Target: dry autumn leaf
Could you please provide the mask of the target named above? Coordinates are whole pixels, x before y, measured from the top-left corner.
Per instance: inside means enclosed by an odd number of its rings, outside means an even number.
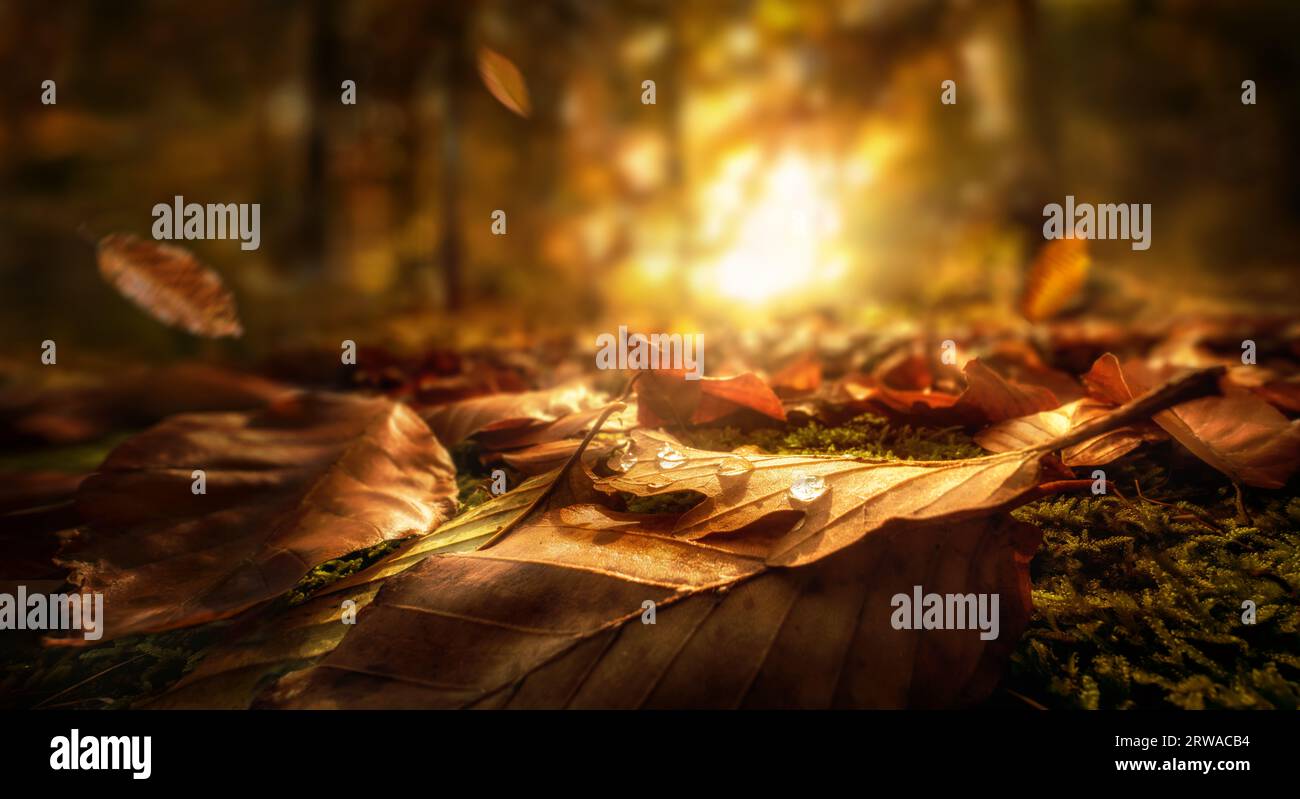
[[[1031,265],[1027,276],[1020,303],[1021,312],[1030,322],[1038,322],[1052,317],[1061,312],[1077,295],[1087,279],[1090,263],[1086,239],[1064,238],[1046,242]]]
[[[562,439],[508,452],[502,454],[502,460],[513,469],[527,475],[538,475],[561,467],[581,445],[581,439]]]
[[[531,112],[531,103],[526,83],[520,71],[508,58],[487,47],[480,47],[478,51],[478,71],[489,92],[505,107],[522,117],[527,118]]]
[[[572,383],[549,389],[529,392],[496,394],[468,399],[437,406],[424,411],[422,415],[440,441],[450,448],[472,436],[483,438],[485,445],[492,449],[512,449],[566,438],[580,432],[597,417],[606,401],[605,396],[591,390],[582,384]]]
[[[1104,415],[1115,406],[1085,397],[1055,409],[996,423],[974,436],[975,441],[986,450],[998,453],[1033,447],[1060,437],[1084,423]],[[1141,422],[1131,426],[1119,428],[1062,450],[1060,459],[1068,466],[1103,465],[1121,457],[1146,442],[1162,440],[1166,437],[1150,423]]]
[[[780,398],[756,375],[748,373],[728,377],[687,380],[682,370],[643,371],[636,383],[638,423],[651,427],[669,425],[703,424],[715,421],[743,409],[747,409],[779,421],[785,421],[785,410]]]
[[[1292,413],[1300,413],[1300,379],[1294,378],[1269,381],[1261,384],[1249,387],[1252,392],[1281,410]]]
[[[1027,561],[1038,542],[1037,530],[1004,517],[910,530],[905,538],[874,537],[814,565],[798,569],[771,568],[759,560],[680,538],[671,531],[671,518],[618,513],[597,505],[578,505],[548,512],[489,550],[430,558],[386,584],[347,639],[318,666],[282,679],[259,704],[294,708],[457,707],[937,707],[976,702],[989,691],[1029,614]],[[894,629],[894,596],[921,584],[938,592],[996,594],[1005,598],[996,615],[999,637],[984,641],[979,629],[943,630]],[[655,624],[641,623],[648,607],[654,607]]]
[[[1085,423],[1056,438],[1028,449],[971,459],[933,462],[866,461],[844,457],[772,455],[747,456],[688,448],[657,431],[633,431],[633,453],[637,459],[625,472],[597,480],[596,489],[647,496],[686,491],[701,493],[705,499],[681,516],[672,528],[673,535],[764,559],[772,565],[799,566],[844,548],[891,522],[911,523],[963,519],[991,514],[1024,501],[1044,479],[1044,456],[1133,423],[1186,398],[1215,390],[1215,379],[1222,369],[1194,373],[1154,390],[1123,407]],[[779,513],[801,515],[801,523],[767,539],[731,534]]]
[[[304,394],[286,399],[256,413],[191,414],[173,417],[121,444],[79,489],[77,505],[85,524],[79,537],[62,550],[60,562],[74,570],[70,581],[86,590],[105,594],[104,641],[136,633],[161,631],[229,617],[287,591],[313,566],[356,550],[436,528],[455,507],[454,469],[446,452],[413,411],[387,400]],[[205,471],[206,493],[192,492],[195,469]],[[49,640],[71,646],[87,643],[78,636]]]
[[[50,386],[0,394],[0,440],[39,441],[66,444],[88,441],[104,436],[110,430],[146,426],[175,413],[217,410],[245,410],[261,407],[294,391],[286,385],[252,375],[206,364],[184,362],[161,367],[140,369],[124,368],[110,375],[89,375],[72,386]]]
[[[845,376],[835,389],[851,403],[870,408],[879,409],[889,415],[936,425],[972,425],[996,422],[1058,407],[1060,403],[1049,389],[1036,385],[1020,384],[1006,379],[976,359],[971,359],[963,370],[967,385],[962,394],[958,395],[926,390],[896,389],[869,376],[857,375]]]
[[[820,358],[814,353],[804,353],[773,374],[768,381],[775,393],[783,397],[794,397],[816,391],[821,385],[823,368]]]
[[[1155,415],[1153,421],[1200,459],[1238,483],[1264,488],[1281,488],[1300,463],[1300,420],[1291,421],[1269,403],[1247,390],[1229,384],[1224,386],[1223,396],[1202,398],[1178,405]],[[1083,380],[1093,395],[1110,402],[1122,402],[1154,383],[1158,375],[1138,363],[1121,365],[1115,355],[1107,354],[1098,360]]]
[[[379,589],[379,583],[368,583],[348,590],[315,598],[249,630],[245,634],[211,648],[195,668],[163,694],[143,704],[147,709],[247,709],[264,683],[276,675],[310,666],[317,659],[333,651],[349,630],[350,625],[341,624],[344,603],[351,601],[356,612],[368,605]]]
[[[967,381],[967,387],[956,407],[969,408],[988,422],[996,422],[1058,407],[1060,403],[1051,391],[1041,386],[1015,383],[1002,377],[975,358],[967,364],[963,371]]]
[[[154,243],[128,234],[111,234],[100,240],[97,249],[98,264],[102,276],[123,295],[151,316],[166,325],[182,329],[195,335],[208,337],[241,336],[243,332],[232,295],[215,272],[204,266],[188,251],[179,247]]]
[[[435,554],[473,551],[527,512],[558,476],[556,471],[527,480],[512,491],[469,510],[429,534],[420,537],[359,572],[333,584],[300,605],[209,649],[194,670],[147,706],[151,708],[248,708],[261,685],[270,677],[309,666],[335,648],[352,627],[341,623],[344,601],[353,601],[352,612],[358,612],[370,603],[381,584]],[[553,496],[548,506],[559,506],[591,495],[584,474],[579,470],[565,477],[566,483]]]

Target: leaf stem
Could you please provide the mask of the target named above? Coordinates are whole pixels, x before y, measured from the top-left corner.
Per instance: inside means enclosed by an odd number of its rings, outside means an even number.
[[[611,414],[626,408],[625,400],[642,373],[638,372],[629,381],[618,399],[608,405],[597,418],[578,447],[558,470],[553,481],[527,507],[524,511],[503,527],[478,549],[483,550],[490,548],[519,526],[539,508],[543,506],[555,492],[558,486],[600,430]]]
[[[1173,406],[1192,400],[1220,393],[1219,380],[1227,371],[1222,365],[1190,372],[1150,390],[1120,407],[1115,411],[1087,422],[1051,441],[1034,448],[1046,452],[1063,449],[1150,417]]]

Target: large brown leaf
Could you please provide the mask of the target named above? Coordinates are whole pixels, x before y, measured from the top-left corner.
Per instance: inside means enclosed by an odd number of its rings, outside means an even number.
[[[298,395],[255,413],[192,414],[173,417],[117,447],[78,493],[78,507],[86,523],[80,537],[63,550],[61,561],[73,569],[73,583],[105,595],[105,639],[186,626],[231,616],[291,589],[308,570],[319,563],[385,541],[430,531],[447,518],[455,507],[454,471],[447,453],[413,411],[384,399],[363,399],[332,395]],[[191,493],[194,469],[206,471],[206,494]],[[56,642],[77,645],[83,640],[73,636]]]
[[[1290,421],[1274,407],[1248,390],[1227,383],[1222,396],[1201,398],[1178,405],[1155,415],[1152,420],[1196,456],[1236,482],[1263,488],[1281,488],[1300,463],[1300,420]],[[1093,395],[1111,402],[1122,402],[1156,382],[1160,374],[1137,363],[1121,364],[1114,355],[1106,354],[1098,360],[1083,380]]]
[[[512,491],[465,512],[428,535],[421,536],[367,568],[327,587],[298,606],[269,619],[261,619],[250,629],[241,629],[205,652],[198,666],[162,695],[146,703],[150,708],[247,708],[262,684],[274,676],[309,666],[333,650],[353,627],[342,623],[344,601],[354,602],[356,612],[368,605],[384,581],[407,570],[436,553],[473,551],[525,514],[558,475],[558,471],[528,479]],[[572,470],[546,506],[556,507],[590,495],[590,488],[582,470]]]
[[[144,368],[118,368],[111,374],[92,373],[78,376],[74,384],[25,387],[0,394],[0,440],[68,444],[98,439],[112,431],[144,427],[174,413],[214,410],[246,410],[261,407],[294,391],[288,386],[253,375],[203,363],[183,362],[160,367]]]
[[[188,251],[179,247],[154,243],[128,234],[110,234],[98,243],[98,264],[102,276],[123,295],[163,324],[205,337],[241,336],[243,332],[233,298],[217,274],[203,265]]]
[[[341,645],[317,667],[284,678],[261,704],[298,708],[521,707],[940,707],[977,702],[990,689],[1029,616],[1027,560],[1038,542],[1037,530],[1004,517],[916,527],[860,540],[856,545],[808,567],[785,569],[674,535],[670,518],[616,513],[598,505],[577,505],[547,513],[488,550],[430,558],[388,582]],[[926,592],[1000,594],[999,636],[983,641],[978,630],[894,630],[892,597],[921,585]],[[641,623],[646,601],[656,603],[655,624]]]

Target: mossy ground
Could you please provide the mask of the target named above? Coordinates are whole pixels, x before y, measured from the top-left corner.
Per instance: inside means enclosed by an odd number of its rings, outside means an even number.
[[[1165,446],[1144,449],[1105,468],[1116,490],[1107,496],[1057,496],[1028,504],[1014,514],[1044,530],[1043,546],[1031,563],[1035,614],[1012,659],[1010,669],[989,707],[1036,705],[1052,708],[1300,708],[1300,497],[1294,482],[1281,491],[1247,491],[1240,499],[1225,479]],[[18,641],[9,636],[0,662],[0,706],[118,708],[158,693],[188,671],[224,627],[219,623],[187,630],[131,638],[85,649],[42,649],[33,635]],[[699,448],[726,449],[750,445],[772,453],[845,455],[877,459],[941,460],[981,455],[981,450],[961,430],[896,427],[877,417],[863,416],[832,428],[812,423],[781,429],[708,428],[693,431],[683,440]],[[326,585],[375,561],[396,546],[389,542],[314,568],[283,602],[298,603]],[[487,500],[487,475],[472,445],[455,450],[462,511]],[[698,499],[685,493],[629,500],[628,509],[637,512],[681,512]],[[1243,601],[1256,603],[1255,624],[1242,623]]]

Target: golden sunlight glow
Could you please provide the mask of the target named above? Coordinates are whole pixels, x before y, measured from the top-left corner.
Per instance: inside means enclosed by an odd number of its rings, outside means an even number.
[[[703,264],[693,271],[696,290],[753,305],[762,304],[781,297],[810,293],[838,280],[847,269],[846,252],[838,244],[843,220],[834,190],[836,174],[833,160],[814,161],[802,154],[786,151],[764,170],[753,152],[744,152],[724,161],[716,180],[701,190]]]

